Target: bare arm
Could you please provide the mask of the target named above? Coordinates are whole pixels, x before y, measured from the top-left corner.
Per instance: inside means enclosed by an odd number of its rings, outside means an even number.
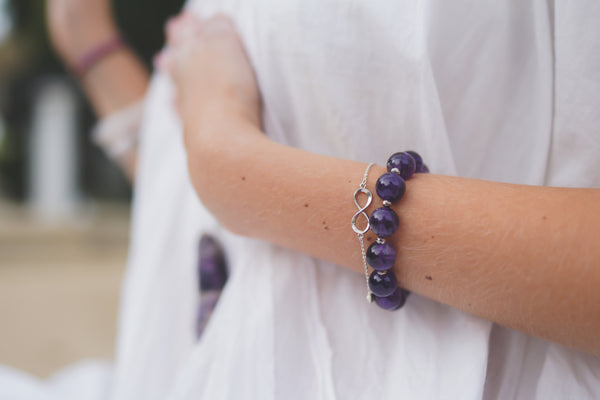
[[[600,248],[597,244],[600,227],[600,189],[567,189],[514,185],[436,175],[419,175],[407,182],[407,194],[395,207],[401,219],[401,228],[391,239],[400,254],[394,269],[402,286],[412,291],[503,325],[600,356],[600,290]],[[357,271],[362,270],[359,246],[349,220],[356,210],[351,196],[361,181],[366,164],[313,154],[272,142],[262,134],[257,123],[256,91],[248,83],[249,77],[237,69],[249,67],[239,44],[223,26],[228,23],[214,19],[207,30],[199,30],[197,38],[203,45],[172,52],[169,69],[177,82],[186,77],[185,86],[179,86],[190,173],[200,199],[224,226],[237,233],[255,237],[309,254]],[[374,182],[385,169],[378,167],[371,170],[368,187],[373,191]],[[381,205],[376,201],[369,211]],[[187,75],[188,68],[196,73]],[[193,93],[203,93],[202,99]]]
[[[111,13],[109,0],[94,0],[90,1],[72,0],[48,0],[47,4],[49,29],[54,46],[67,66],[72,68],[84,53],[118,34],[118,30],[115,24]],[[145,94],[149,79],[148,72],[133,52],[126,46],[99,61],[81,78],[80,83],[99,118],[105,117],[141,99]],[[134,176],[135,153],[127,158],[122,166],[130,178]]]

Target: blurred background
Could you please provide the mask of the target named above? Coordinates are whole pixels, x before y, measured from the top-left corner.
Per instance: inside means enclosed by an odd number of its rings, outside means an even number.
[[[0,0],[0,362],[45,378],[57,369],[83,358],[113,358],[120,285],[125,264],[128,244],[130,188],[124,176],[88,138],[95,119],[75,80],[69,75],[53,52],[45,28],[45,0]],[[125,38],[150,67],[150,59],[162,46],[164,21],[181,9],[183,0],[113,0],[117,20]]]

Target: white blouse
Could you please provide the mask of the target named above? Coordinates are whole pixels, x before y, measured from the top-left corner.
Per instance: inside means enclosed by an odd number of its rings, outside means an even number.
[[[116,364],[106,399],[261,399],[584,399],[600,397],[600,359],[505,328],[412,293],[403,309],[390,313],[364,302],[364,277],[335,265],[273,245],[224,232],[198,201],[188,178],[180,122],[171,106],[172,89],[166,76],[156,75],[148,95],[135,193],[132,244],[123,297]],[[234,17],[258,77],[264,104],[264,129],[273,140],[316,153],[382,164],[393,151],[412,148],[422,153],[433,173],[526,184],[600,188],[600,1],[504,1],[244,0],[191,0],[189,7],[203,17],[220,11]],[[232,274],[201,341],[194,339],[194,320],[198,297],[196,286],[197,241],[203,232],[213,233],[224,242]]]

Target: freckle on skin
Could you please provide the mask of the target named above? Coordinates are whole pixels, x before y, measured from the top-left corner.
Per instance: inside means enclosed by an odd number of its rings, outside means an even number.
[[[427,274],[426,279],[431,281],[432,279],[432,277],[428,275]]]
[[[327,226],[324,227],[325,230],[329,230],[329,227]]]
[[[241,178],[242,181],[245,181],[246,179],[245,175],[244,177],[243,175]]]
[[[326,221],[322,221],[322,224],[325,225],[326,223]]]
[[[432,234],[431,239],[434,239],[435,236],[433,235]]]
[[[306,202],[304,205],[305,208],[308,208],[309,206],[308,202],[307,204]]]
[[[545,220],[547,219],[547,216],[543,216],[542,219]]]

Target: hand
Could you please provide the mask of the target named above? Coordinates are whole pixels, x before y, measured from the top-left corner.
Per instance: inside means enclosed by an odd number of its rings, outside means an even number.
[[[84,53],[96,45],[116,35],[118,31],[110,7],[110,0],[47,0],[47,22],[51,40],[54,47],[67,65],[73,66]]]
[[[240,140],[248,130],[238,130],[233,127],[248,123],[256,127],[260,127],[260,96],[253,71],[240,39],[231,20],[223,16],[218,16],[202,21],[188,12],[184,12],[167,23],[167,48],[157,57],[157,66],[167,71],[172,78],[177,90],[176,102],[185,126],[185,136],[188,153],[212,147],[217,140],[222,143]]]

